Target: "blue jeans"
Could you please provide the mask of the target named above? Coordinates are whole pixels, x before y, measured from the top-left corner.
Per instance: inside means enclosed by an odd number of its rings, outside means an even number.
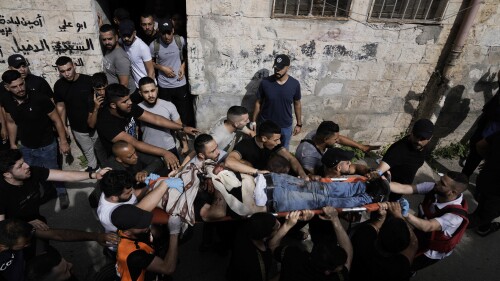
[[[271,173],[274,188],[273,191],[273,206],[276,212],[310,209],[319,209],[326,206],[331,206],[339,208],[359,207],[372,202],[372,198],[366,193],[366,184],[362,182],[351,183],[343,182],[322,183],[314,181],[308,182],[298,178],[284,174],[279,174]]]
[[[22,145],[20,146],[20,150],[23,156],[24,161],[31,166],[35,166],[44,167],[50,169],[59,169],[57,162],[57,145],[56,141],[55,141],[47,146],[34,149],[26,147]],[[58,194],[67,193],[66,188],[62,182],[53,182],[54,185]],[[45,190],[48,186],[44,184]]]
[[[285,128],[281,128],[281,142],[282,146],[286,148],[288,150],[292,135],[294,126],[292,125],[289,127]]]

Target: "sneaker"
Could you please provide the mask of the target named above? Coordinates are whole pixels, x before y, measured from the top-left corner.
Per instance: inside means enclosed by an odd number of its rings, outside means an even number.
[[[68,208],[70,203],[69,198],[67,193],[62,193],[58,195],[59,200],[60,208],[63,209],[63,210]]]
[[[500,230],[500,223],[498,222],[491,222],[490,224],[485,227],[481,226],[476,229],[476,233],[482,237],[485,237],[499,230]]]

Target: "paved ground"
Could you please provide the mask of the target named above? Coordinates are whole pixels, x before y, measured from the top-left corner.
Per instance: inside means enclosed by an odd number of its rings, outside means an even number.
[[[418,273],[412,280],[418,281],[429,280],[459,280],[492,281],[499,280],[500,272],[499,262],[500,242],[500,231],[485,238],[480,237],[469,229],[464,236],[462,242],[451,256],[433,266]],[[196,281],[224,280],[224,273],[228,263],[228,256],[223,256],[219,254],[210,252],[199,252],[198,247],[201,240],[201,224],[194,227],[194,237],[180,247],[179,265],[173,280]],[[94,182],[89,181],[80,183],[68,184],[71,206],[66,210],[60,210],[54,199],[42,207],[42,212],[47,218],[51,227],[70,228],[100,231],[101,229],[94,212],[88,204],[87,196],[93,189]],[[102,249],[97,243],[91,242],[53,243],[62,253],[65,258],[74,264],[74,272],[80,280],[94,280],[93,276],[106,262],[102,254]],[[454,170],[460,170],[455,160],[440,160],[436,171],[432,170],[427,164],[419,170],[416,181],[419,182],[432,180],[438,178],[436,172],[444,172],[449,169]],[[476,203],[468,191],[465,196],[470,203],[471,211],[475,209]],[[414,210],[420,199],[416,196],[410,196],[410,203]],[[77,159],[71,167],[65,167],[65,169],[80,169]]]

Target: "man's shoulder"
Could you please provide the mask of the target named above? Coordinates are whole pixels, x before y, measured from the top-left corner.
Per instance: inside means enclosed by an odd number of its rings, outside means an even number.
[[[300,85],[300,82],[292,76],[290,75],[289,74],[287,82],[290,82],[292,84],[296,84]]]
[[[128,58],[128,56],[126,52],[123,48],[116,46],[112,51],[105,54],[104,56],[105,58],[118,59],[124,57]]]

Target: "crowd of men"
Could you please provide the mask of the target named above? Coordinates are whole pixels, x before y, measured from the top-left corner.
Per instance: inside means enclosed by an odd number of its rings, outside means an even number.
[[[368,153],[381,147],[362,144],[339,134],[340,128],[334,121],[324,121],[305,136],[293,153],[289,151],[290,139],[302,131],[300,82],[288,74],[291,58],[283,54],[277,55],[272,66],[274,74],[263,79],[257,91],[252,116],[246,108],[238,105],[228,106],[227,116],[220,118],[206,134],[195,128],[195,116],[186,76],[186,40],[178,30],[183,30],[182,21],[157,17],[152,13],[141,14],[139,31],[125,9],[117,9],[112,24],[100,24],[99,33],[103,50],[103,72],[80,74],[71,57],[61,56],[55,62],[61,78],[52,87],[42,78],[31,73],[27,59],[18,53],[8,57],[9,70],[3,72],[0,90],[0,113],[2,145],[0,155],[0,280],[74,280],[70,263],[48,244],[48,240],[69,241],[95,240],[104,245],[104,251],[116,268],[109,280],[161,280],[176,270],[180,236],[185,233],[186,217],[171,213],[166,224],[158,224],[152,212],[159,207],[167,211],[173,191],[182,194],[194,184],[201,186],[196,194],[186,194],[186,213],[193,208],[197,221],[204,222],[202,246],[210,246],[215,235],[232,253],[226,276],[228,280],[294,280],[407,280],[416,272],[443,259],[452,253],[468,226],[478,226],[477,233],[486,237],[500,228],[493,219],[500,215],[498,190],[488,185],[498,167],[500,103],[497,95],[485,108],[487,120],[475,140],[474,156],[486,160],[477,182],[480,197],[478,210],[470,217],[463,192],[468,189],[471,159],[466,174],[451,171],[441,176],[439,181],[414,184],[415,175],[431,152],[427,144],[434,134],[434,124],[426,118],[415,121],[408,135],[390,145],[377,168],[352,162],[354,148]],[[259,179],[271,173],[289,174],[300,179],[300,183],[335,178],[356,178],[365,182],[390,178],[390,195],[377,203],[377,210],[348,235],[340,220],[336,206],[322,206],[320,216],[309,210],[291,210],[284,218],[276,219],[269,204],[257,205],[258,196],[241,188],[233,188],[228,192],[214,187],[206,168],[210,165],[232,171],[243,185],[259,185]],[[95,208],[105,233],[96,233],[67,229],[53,229],[39,211],[40,205],[56,197],[62,210],[71,206],[64,183],[97,178]],[[60,162],[71,157],[69,142],[75,140],[87,160],[85,171],[62,171]],[[405,194],[426,194],[417,214],[410,211]],[[309,252],[298,243],[282,243],[284,237],[301,241],[307,236],[308,228],[314,245]],[[239,222],[213,226],[209,222],[228,217]],[[196,171],[197,175],[186,183],[187,171]],[[150,184],[159,176],[165,178],[153,188]],[[241,214],[250,208],[251,216],[245,219]],[[281,263],[280,271],[274,266]]]

